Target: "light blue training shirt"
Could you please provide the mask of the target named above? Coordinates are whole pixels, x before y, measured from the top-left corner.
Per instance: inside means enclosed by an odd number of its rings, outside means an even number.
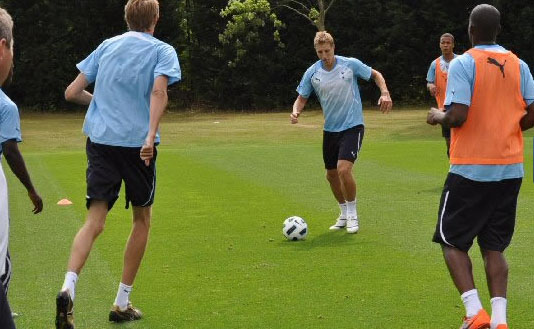
[[[444,103],[446,107],[453,103],[463,104],[469,106],[471,105],[471,100],[474,88],[475,77],[476,73],[475,62],[472,55],[465,53],[452,61],[449,68],[447,85],[446,98]],[[499,181],[504,179],[521,178],[524,176],[523,162],[518,164],[504,165],[450,165],[450,172],[460,175],[468,179],[479,181]],[[521,92],[524,99],[528,106],[534,102],[534,82],[528,66],[524,61],[520,60],[520,80]],[[498,52],[503,53],[508,51],[499,45],[480,45],[475,48],[493,52]]]
[[[437,60],[435,59],[431,64],[427,73],[427,77],[426,79],[428,83],[434,83],[435,81],[436,71],[436,64]],[[443,56],[443,54],[440,58],[440,68],[442,72],[448,72],[450,62],[447,62]],[[457,57],[458,56],[457,54],[453,54],[453,59]]]
[[[113,146],[134,147],[142,147],[148,133],[150,114],[150,98],[155,78],[159,76],[167,76],[169,85],[181,80],[181,72],[176,51],[173,47],[159,40],[147,33],[130,31],[121,35],[105,40],[85,59],[76,65],[80,72],[84,74],[89,83],[95,83],[93,98],[86,115],[83,130],[84,134],[90,138],[92,142]],[[159,131],[154,143],[160,143]]]
[[[314,90],[319,100],[322,108],[325,121],[324,126],[324,130],[330,132],[340,132],[359,125],[363,125],[363,118],[361,98],[357,81],[359,77],[367,81],[371,78],[372,69],[357,59],[339,56],[335,56],[335,64],[333,69],[329,71],[324,70],[321,59],[308,68],[303,77],[297,89],[298,94],[307,99]]]
[[[0,157],[3,152],[2,145],[5,142],[9,140],[14,140],[21,143],[22,139],[20,125],[20,120],[18,108],[16,104],[6,95],[2,89],[0,89]]]

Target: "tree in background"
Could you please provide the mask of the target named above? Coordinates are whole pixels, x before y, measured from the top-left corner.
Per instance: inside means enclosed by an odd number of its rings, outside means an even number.
[[[280,31],[284,26],[274,13],[272,13],[270,3],[266,0],[230,0],[225,8],[220,13],[222,17],[228,19],[225,29],[219,36],[219,40],[222,45],[222,55],[226,62],[227,69],[221,72],[227,84],[219,86],[226,90],[224,99],[225,104],[235,108],[244,108],[257,107],[268,108],[277,103],[279,93],[280,83],[274,83],[281,72],[285,71],[283,65],[284,45],[280,40]]]
[[[502,13],[502,22],[503,28],[502,32],[497,38],[497,42],[516,53],[518,56],[531,65],[531,70],[534,63],[534,49],[532,45],[534,42],[534,31],[531,27],[534,20],[534,7],[532,1],[526,0],[502,0],[500,8]]]
[[[291,105],[303,71],[317,58],[313,49],[313,38],[316,31],[327,27],[336,39],[336,53],[361,59],[384,74],[394,100],[412,104],[432,104],[431,100],[425,91],[425,77],[429,63],[439,55],[439,36],[446,31],[455,34],[457,52],[461,53],[470,48],[467,32],[467,22],[470,9],[482,2],[491,3],[501,10],[503,30],[497,41],[518,55],[529,64],[534,64],[534,32],[527,28],[534,19],[534,5],[531,0],[451,0],[446,2],[431,0],[320,0],[241,0],[237,1],[205,0],[160,0],[160,21],[155,32],[156,37],[174,46],[178,52],[184,80],[170,89],[170,99],[175,108],[207,107],[229,109],[268,109],[285,108]],[[22,107],[32,107],[44,110],[64,109],[67,105],[63,99],[64,88],[77,74],[76,64],[105,39],[126,31],[123,15],[125,0],[0,0],[0,5],[11,13],[15,22],[15,75],[12,86],[5,91]],[[361,84],[363,99],[374,99],[376,91],[371,84]]]
[[[265,0],[229,0],[227,7],[220,11],[222,17],[228,19],[225,29],[219,36],[220,42],[225,45],[234,44],[236,51],[236,57],[235,61],[239,61],[247,54],[247,49],[256,45],[259,41],[261,30],[265,29],[267,24],[274,26],[273,38],[281,49],[284,45],[280,38],[280,30],[285,26],[274,12],[269,1]],[[288,9],[299,16],[303,17],[320,31],[324,31],[326,15],[336,0],[316,0],[313,5],[311,1],[285,0],[274,0],[274,9],[283,8]],[[230,66],[235,65],[234,61],[230,61]]]
[[[88,55],[91,50],[105,38],[124,30],[126,26],[122,18],[123,0],[80,0],[76,1],[62,0],[51,1],[29,0],[4,0],[0,3],[12,16],[15,22],[14,36],[15,42],[15,74],[12,86],[8,90],[9,94],[21,104],[44,110],[52,110],[64,105],[64,91],[70,80],[74,78],[78,72],[74,65]]]
[[[326,15],[336,0],[323,0],[309,1],[285,0],[279,0],[277,6],[288,9],[303,17],[316,27],[318,31],[325,31],[325,25]]]
[[[273,30],[272,35],[278,47],[283,48],[284,46],[280,39],[280,30],[284,25],[271,10],[270,3],[266,0],[230,0],[226,8],[221,11],[221,16],[229,19],[225,29],[219,36],[220,42],[224,45],[233,45],[236,50],[236,55],[235,60],[229,62],[230,67],[235,67],[239,61],[243,60],[248,53],[250,53],[250,49],[257,49],[263,41],[261,37],[264,33],[264,30]],[[270,28],[265,28],[269,22]],[[251,54],[253,56],[258,54]]]
[[[225,30],[219,35],[219,40],[223,46],[223,56],[226,60],[229,71],[224,72],[228,82],[223,88],[235,88],[233,95],[238,96],[224,101],[229,105],[247,108],[252,107],[270,107],[284,105],[287,99],[291,98],[298,80],[294,72],[302,71],[301,64],[297,66],[293,65],[294,60],[293,53],[300,50],[288,50],[281,37],[286,26],[283,22],[298,21],[294,26],[300,30],[302,25],[302,19],[294,19],[303,17],[318,30],[324,30],[326,15],[336,0],[323,0],[311,1],[281,0],[272,1],[262,0],[230,0],[225,8],[220,13],[222,18],[227,19]],[[296,45],[307,44],[304,36],[309,34],[313,39],[313,32],[302,33],[294,31],[301,39],[296,41]],[[313,54],[306,46],[306,54]],[[286,34],[289,40],[294,38]],[[292,41],[291,47],[296,46]]]

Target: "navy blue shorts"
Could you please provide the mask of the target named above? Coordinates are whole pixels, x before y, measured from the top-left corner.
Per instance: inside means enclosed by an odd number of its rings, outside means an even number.
[[[11,311],[7,297],[7,293],[5,292],[2,284],[0,284],[0,328],[5,329],[16,329],[13,319]]]
[[[484,182],[474,181],[453,173],[449,173],[446,180],[442,194],[438,214],[438,220],[433,238],[434,242],[459,249],[467,252],[471,247],[476,236],[480,248],[484,250],[502,252],[509,246],[514,232],[516,213],[517,199],[522,182],[521,178],[490,182]]]
[[[119,195],[122,181],[125,183],[126,207],[128,209],[130,201],[133,206],[139,206],[144,207],[153,205],[156,183],[156,162],[157,150],[154,146],[154,156],[149,166],[146,166],[144,161],[140,157],[140,147],[129,147],[111,146],[92,142],[87,137],[86,150],[88,162],[88,167],[86,172],[87,192],[87,207],[88,209],[92,200],[108,201],[108,209],[112,208]]]
[[[340,132],[333,132],[323,131],[323,158],[326,170],[336,169],[338,160],[346,160],[354,163],[357,158],[362,145],[364,134],[364,125],[359,125]]]

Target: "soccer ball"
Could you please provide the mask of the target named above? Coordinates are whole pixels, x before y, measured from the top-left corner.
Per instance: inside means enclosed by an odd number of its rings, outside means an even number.
[[[296,241],[305,239],[308,233],[306,221],[302,218],[297,216],[293,216],[288,218],[284,221],[282,233],[289,240]]]

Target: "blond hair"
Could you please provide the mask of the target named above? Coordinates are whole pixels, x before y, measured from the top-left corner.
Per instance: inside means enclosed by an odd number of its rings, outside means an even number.
[[[321,44],[329,44],[332,46],[334,46],[334,40],[331,34],[325,31],[319,31],[321,32],[317,32],[315,37],[314,40],[314,47],[316,47]]]
[[[124,9],[125,13],[124,17],[127,24],[129,30],[133,31],[144,32],[149,30],[153,25],[156,20],[159,16],[159,4],[158,0],[129,0],[126,4]]]
[[[6,10],[2,8],[0,8],[0,40],[4,39],[8,42],[8,47],[10,46],[13,38],[12,29],[13,31],[13,22],[12,18]]]

